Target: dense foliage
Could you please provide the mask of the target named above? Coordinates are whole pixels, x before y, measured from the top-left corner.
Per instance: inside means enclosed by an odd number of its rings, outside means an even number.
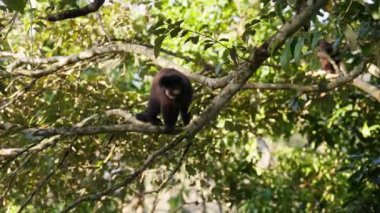
[[[372,95],[358,88],[350,81],[330,91],[322,91],[331,82],[343,77],[343,73],[335,79],[312,75],[320,66],[316,51],[319,40],[332,41],[349,73],[363,65],[367,83],[373,86],[379,97],[380,77],[368,73],[369,66],[380,67],[380,3],[376,0],[329,1],[311,20],[289,37],[281,48],[272,50],[269,57],[249,79],[249,83],[272,83],[283,87],[245,88],[238,92],[206,126],[193,137],[184,141],[158,158],[129,184],[122,184],[128,175],[139,169],[150,155],[182,135],[148,134],[141,132],[102,132],[97,134],[37,136],[28,131],[34,128],[69,128],[94,115],[99,117],[90,121],[90,127],[125,124],[123,117],[103,116],[107,110],[120,108],[132,114],[142,111],[146,106],[152,77],[163,65],[136,50],[103,54],[59,66],[59,61],[36,64],[36,59],[57,59],[116,42],[140,45],[151,50],[155,57],[163,56],[167,60],[193,72],[207,77],[218,78],[232,74],[249,59],[253,51],[277,33],[281,26],[290,21],[306,7],[301,1],[280,0],[244,1],[211,0],[177,1],[108,1],[97,11],[82,17],[54,22],[44,19],[48,14],[82,7],[87,1],[67,0],[39,0],[35,1],[3,0],[1,6],[0,117],[0,207],[13,212],[23,206],[30,211],[61,211],[81,196],[95,194],[121,184],[120,188],[97,199],[91,199],[76,206],[77,211],[85,212],[91,209],[100,212],[139,211],[153,208],[173,211],[203,208],[206,212],[212,203],[224,210],[247,212],[302,212],[319,211],[380,212],[380,103]],[[194,81],[195,97],[190,110],[194,117],[200,116],[222,90]],[[54,69],[51,74],[32,77],[18,74],[9,69],[36,71]],[[308,92],[299,88],[317,84],[321,91]],[[17,154],[5,154],[11,148],[22,148]],[[270,155],[262,167],[265,153]],[[260,148],[259,141],[264,141],[265,149]],[[4,53],[15,53],[11,57]]]

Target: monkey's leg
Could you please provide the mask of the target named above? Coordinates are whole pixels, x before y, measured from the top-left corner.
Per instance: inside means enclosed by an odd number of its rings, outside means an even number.
[[[181,109],[181,116],[184,126],[185,126],[190,122],[191,116],[189,112],[188,111],[189,106],[183,106]]]
[[[179,107],[178,107],[173,104],[165,104],[167,105],[162,105],[162,115],[164,120],[165,126],[166,131],[172,131],[178,118],[179,112]]]
[[[139,120],[145,122],[149,122],[153,125],[160,125],[162,124],[161,120],[157,118],[157,116],[160,112],[160,105],[159,101],[154,99],[155,98],[151,98],[148,103],[148,107],[145,112],[137,114],[136,117]]]

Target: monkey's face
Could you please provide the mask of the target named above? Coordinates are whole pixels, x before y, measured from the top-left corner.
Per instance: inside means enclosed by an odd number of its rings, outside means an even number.
[[[181,91],[180,88],[176,88],[175,87],[171,88],[164,88],[165,95],[170,99],[173,100],[179,99],[177,98],[181,95]]]

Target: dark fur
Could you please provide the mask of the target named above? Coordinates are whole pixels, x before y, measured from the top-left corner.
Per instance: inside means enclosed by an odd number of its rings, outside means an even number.
[[[188,111],[189,106],[192,100],[192,92],[193,94],[191,83],[188,78],[181,73],[174,69],[164,68],[160,72],[156,74],[153,80],[151,88],[150,96],[147,109],[143,113],[137,114],[136,118],[141,121],[145,122],[149,122],[154,125],[158,125],[162,124],[161,120],[156,117],[161,113],[165,124],[166,130],[171,130],[173,129],[178,118],[180,112],[184,125],[188,124],[190,120],[190,115]],[[180,89],[180,94],[176,96],[174,100],[169,98],[165,93],[165,89],[172,90],[176,89]]]
[[[337,65],[339,65],[339,61],[338,56],[339,55],[338,51],[334,51],[333,46],[334,45],[323,40],[322,39],[319,43],[319,51],[324,51],[334,60]],[[321,64],[322,69],[331,73],[336,73],[336,71],[333,66],[328,60],[326,57],[320,54],[318,54],[319,59]]]

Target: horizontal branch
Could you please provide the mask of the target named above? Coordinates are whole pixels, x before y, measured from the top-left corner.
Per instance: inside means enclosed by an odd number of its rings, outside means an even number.
[[[120,109],[113,109],[105,112],[105,115],[110,116],[118,116],[124,118],[125,124],[124,124],[93,126],[84,126],[84,124],[100,116],[94,115],[89,117],[72,127],[44,128],[27,128],[7,123],[0,123],[0,130],[6,131],[19,129],[23,133],[33,137],[50,137],[59,135],[62,136],[76,136],[93,135],[105,133],[114,133],[137,132],[148,133],[152,134],[156,133],[165,134],[174,134],[185,130],[194,128],[196,122],[190,124],[184,128],[176,128],[173,132],[167,133],[163,126],[155,126],[136,120],[134,116],[128,112]],[[307,92],[312,91],[329,91],[343,84],[351,81],[354,79],[361,74],[363,70],[363,66],[359,66],[347,75],[334,82],[328,84],[323,87],[319,85],[311,86],[305,86],[301,88],[291,84],[285,84],[281,85],[277,84],[266,84],[250,83],[245,85],[244,89],[260,89],[264,87],[267,89],[271,88],[275,89],[279,89],[283,88],[288,89],[294,89]],[[37,145],[31,148],[30,151],[38,151],[43,149],[55,142],[57,138],[48,138]],[[0,156],[10,156],[15,155],[23,151],[25,148],[4,148],[0,150]],[[375,90],[370,90],[379,97],[379,91],[376,87]],[[363,84],[363,81],[355,83],[358,84]],[[362,86],[364,91],[366,87]],[[357,85],[355,86],[359,87],[361,86]]]
[[[175,134],[184,130],[184,128],[178,127],[171,132],[166,132],[164,126],[155,126],[136,120],[134,116],[128,112],[120,109],[113,109],[105,112],[105,116],[114,116],[123,117],[125,124],[104,125],[96,126],[89,126],[87,123],[101,117],[97,115],[93,115],[85,119],[72,127],[43,128],[28,128],[18,125],[14,125],[7,123],[0,123],[0,130],[5,131],[18,131],[29,136],[38,138],[41,137],[45,138],[31,147],[28,147],[26,151],[33,151],[33,152],[42,150],[58,141],[64,136],[76,136],[93,135],[105,133],[114,133],[137,132],[147,133],[154,134],[152,133],[169,134]],[[24,152],[26,148],[0,148],[0,156],[13,156],[18,154]]]
[[[65,127],[51,128],[32,128],[22,131],[32,136],[37,137],[48,137],[56,135],[69,136],[76,136],[93,135],[105,133],[121,133],[130,132],[153,133],[164,133],[164,126],[154,126],[147,123],[141,123],[136,120],[136,123],[121,124],[109,125],[91,126],[81,127],[73,127],[69,128]],[[177,133],[181,129],[179,128],[170,133],[172,134]]]
[[[49,58],[28,58],[21,54],[15,54],[7,52],[0,52],[0,56],[7,57],[12,57],[16,59],[21,63],[36,65],[54,63],[47,68],[42,70],[35,70],[15,69],[14,65],[6,70],[13,75],[19,75],[38,78],[55,73],[64,66],[85,60],[87,60],[97,56],[113,53],[131,53],[143,55],[153,62],[153,63],[162,67],[168,67],[177,69],[191,79],[212,88],[219,88],[225,86],[229,81],[231,77],[230,75],[220,78],[210,78],[190,71],[163,56],[155,57],[153,49],[146,46],[136,44],[116,42],[107,45],[94,47],[79,53],[68,56],[57,56]]]
[[[360,67],[356,67],[353,71],[346,75],[333,81],[328,83],[325,85],[318,84],[310,85],[287,84],[275,83],[253,83],[249,82],[242,88],[247,89],[251,89],[272,90],[294,90],[302,92],[325,92],[330,91],[338,87],[348,83],[352,81],[356,78],[361,74],[363,73],[363,66],[358,66]]]
[[[224,88],[230,80],[232,76],[230,75],[220,78],[210,78],[190,71],[162,56],[155,58],[154,56],[153,49],[142,45],[123,43],[114,43],[99,47],[95,47],[77,54],[75,54],[68,56],[56,56],[48,58],[34,58],[26,57],[22,54],[17,54],[6,52],[0,52],[0,57],[11,57],[17,59],[19,63],[36,65],[54,63],[54,65],[44,70],[36,70],[36,71],[16,69],[12,74],[17,75],[23,75],[33,77],[39,77],[51,74],[55,72],[60,68],[64,66],[84,60],[90,59],[97,56],[112,53],[135,53],[140,54],[150,59],[154,63],[162,67],[171,67],[180,71],[192,80],[209,87],[214,88]],[[274,90],[294,90],[302,92],[313,92],[328,91],[340,86],[352,80],[352,76],[348,76],[336,82],[330,82],[327,86],[322,88],[319,84],[309,85],[282,83],[257,83],[249,82],[242,88],[247,89]]]

